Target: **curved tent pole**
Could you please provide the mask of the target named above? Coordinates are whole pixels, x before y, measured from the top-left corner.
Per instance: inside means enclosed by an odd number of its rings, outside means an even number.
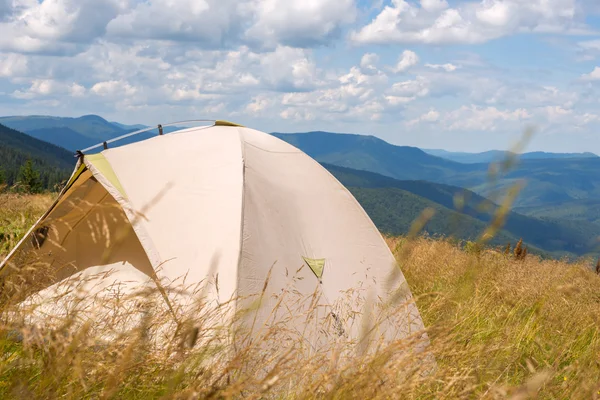
[[[131,136],[157,129],[159,130],[159,134],[162,135],[163,127],[176,125],[178,124],[194,122],[210,122],[217,123],[218,120],[201,119],[199,120],[188,120],[173,122],[165,124],[160,124],[156,127],[152,127],[146,128],[132,132],[126,134],[97,144],[89,147],[82,150],[78,150],[75,157],[80,157],[80,154],[84,153],[90,150],[98,148],[102,146],[106,149],[108,144],[124,139]]]

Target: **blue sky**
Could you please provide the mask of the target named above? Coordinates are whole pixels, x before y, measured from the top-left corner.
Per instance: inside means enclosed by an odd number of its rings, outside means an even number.
[[[65,116],[96,114],[117,122],[149,124],[196,118],[228,119],[265,131],[297,132],[311,130],[372,134],[396,144],[469,151],[508,148],[531,125],[536,132],[528,150],[600,152],[600,2],[596,0],[150,0],[0,0],[0,115],[42,114]]]

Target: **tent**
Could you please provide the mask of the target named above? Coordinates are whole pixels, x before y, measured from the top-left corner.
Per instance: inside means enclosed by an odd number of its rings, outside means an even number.
[[[218,284],[205,291],[206,297],[220,304],[237,299],[262,298],[252,318],[252,326],[262,326],[269,320],[286,318],[281,314],[273,314],[283,291],[309,297],[318,294],[320,324],[307,333],[305,320],[292,315],[289,323],[313,345],[324,344],[337,337],[358,338],[362,326],[355,315],[362,315],[369,300],[382,305],[391,296],[397,299],[393,318],[386,314],[377,326],[379,337],[392,340],[423,332],[423,323],[406,282],[389,248],[369,217],[350,192],[316,161],[295,147],[269,134],[224,121],[216,121],[213,125],[184,129],[117,147],[106,146],[100,153],[80,153],[73,174],[55,202],[1,264],[0,275],[7,276],[28,266],[31,273],[24,279],[41,292],[70,277],[115,270],[111,283],[117,278],[131,287],[159,285],[165,293],[165,301],[174,306],[187,301],[184,295],[168,288],[183,282],[188,286],[218,279]],[[252,304],[245,300],[235,300],[235,308]],[[361,309],[356,300],[365,300]]]

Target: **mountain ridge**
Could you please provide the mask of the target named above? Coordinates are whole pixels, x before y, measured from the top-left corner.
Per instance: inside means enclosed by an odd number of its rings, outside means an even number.
[[[599,156],[591,152],[575,153],[562,153],[538,151],[532,151],[518,154],[513,152],[500,150],[490,150],[482,152],[457,152],[440,149],[421,149],[426,153],[457,162],[472,164],[479,163],[488,163],[500,161],[509,157],[516,157],[522,160],[532,159],[583,158],[598,158]]]

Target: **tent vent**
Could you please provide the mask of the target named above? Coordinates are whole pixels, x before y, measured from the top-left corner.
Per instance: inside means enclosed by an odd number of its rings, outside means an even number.
[[[321,281],[324,269],[325,259],[315,259],[304,257],[303,258],[304,260],[318,279]]]

